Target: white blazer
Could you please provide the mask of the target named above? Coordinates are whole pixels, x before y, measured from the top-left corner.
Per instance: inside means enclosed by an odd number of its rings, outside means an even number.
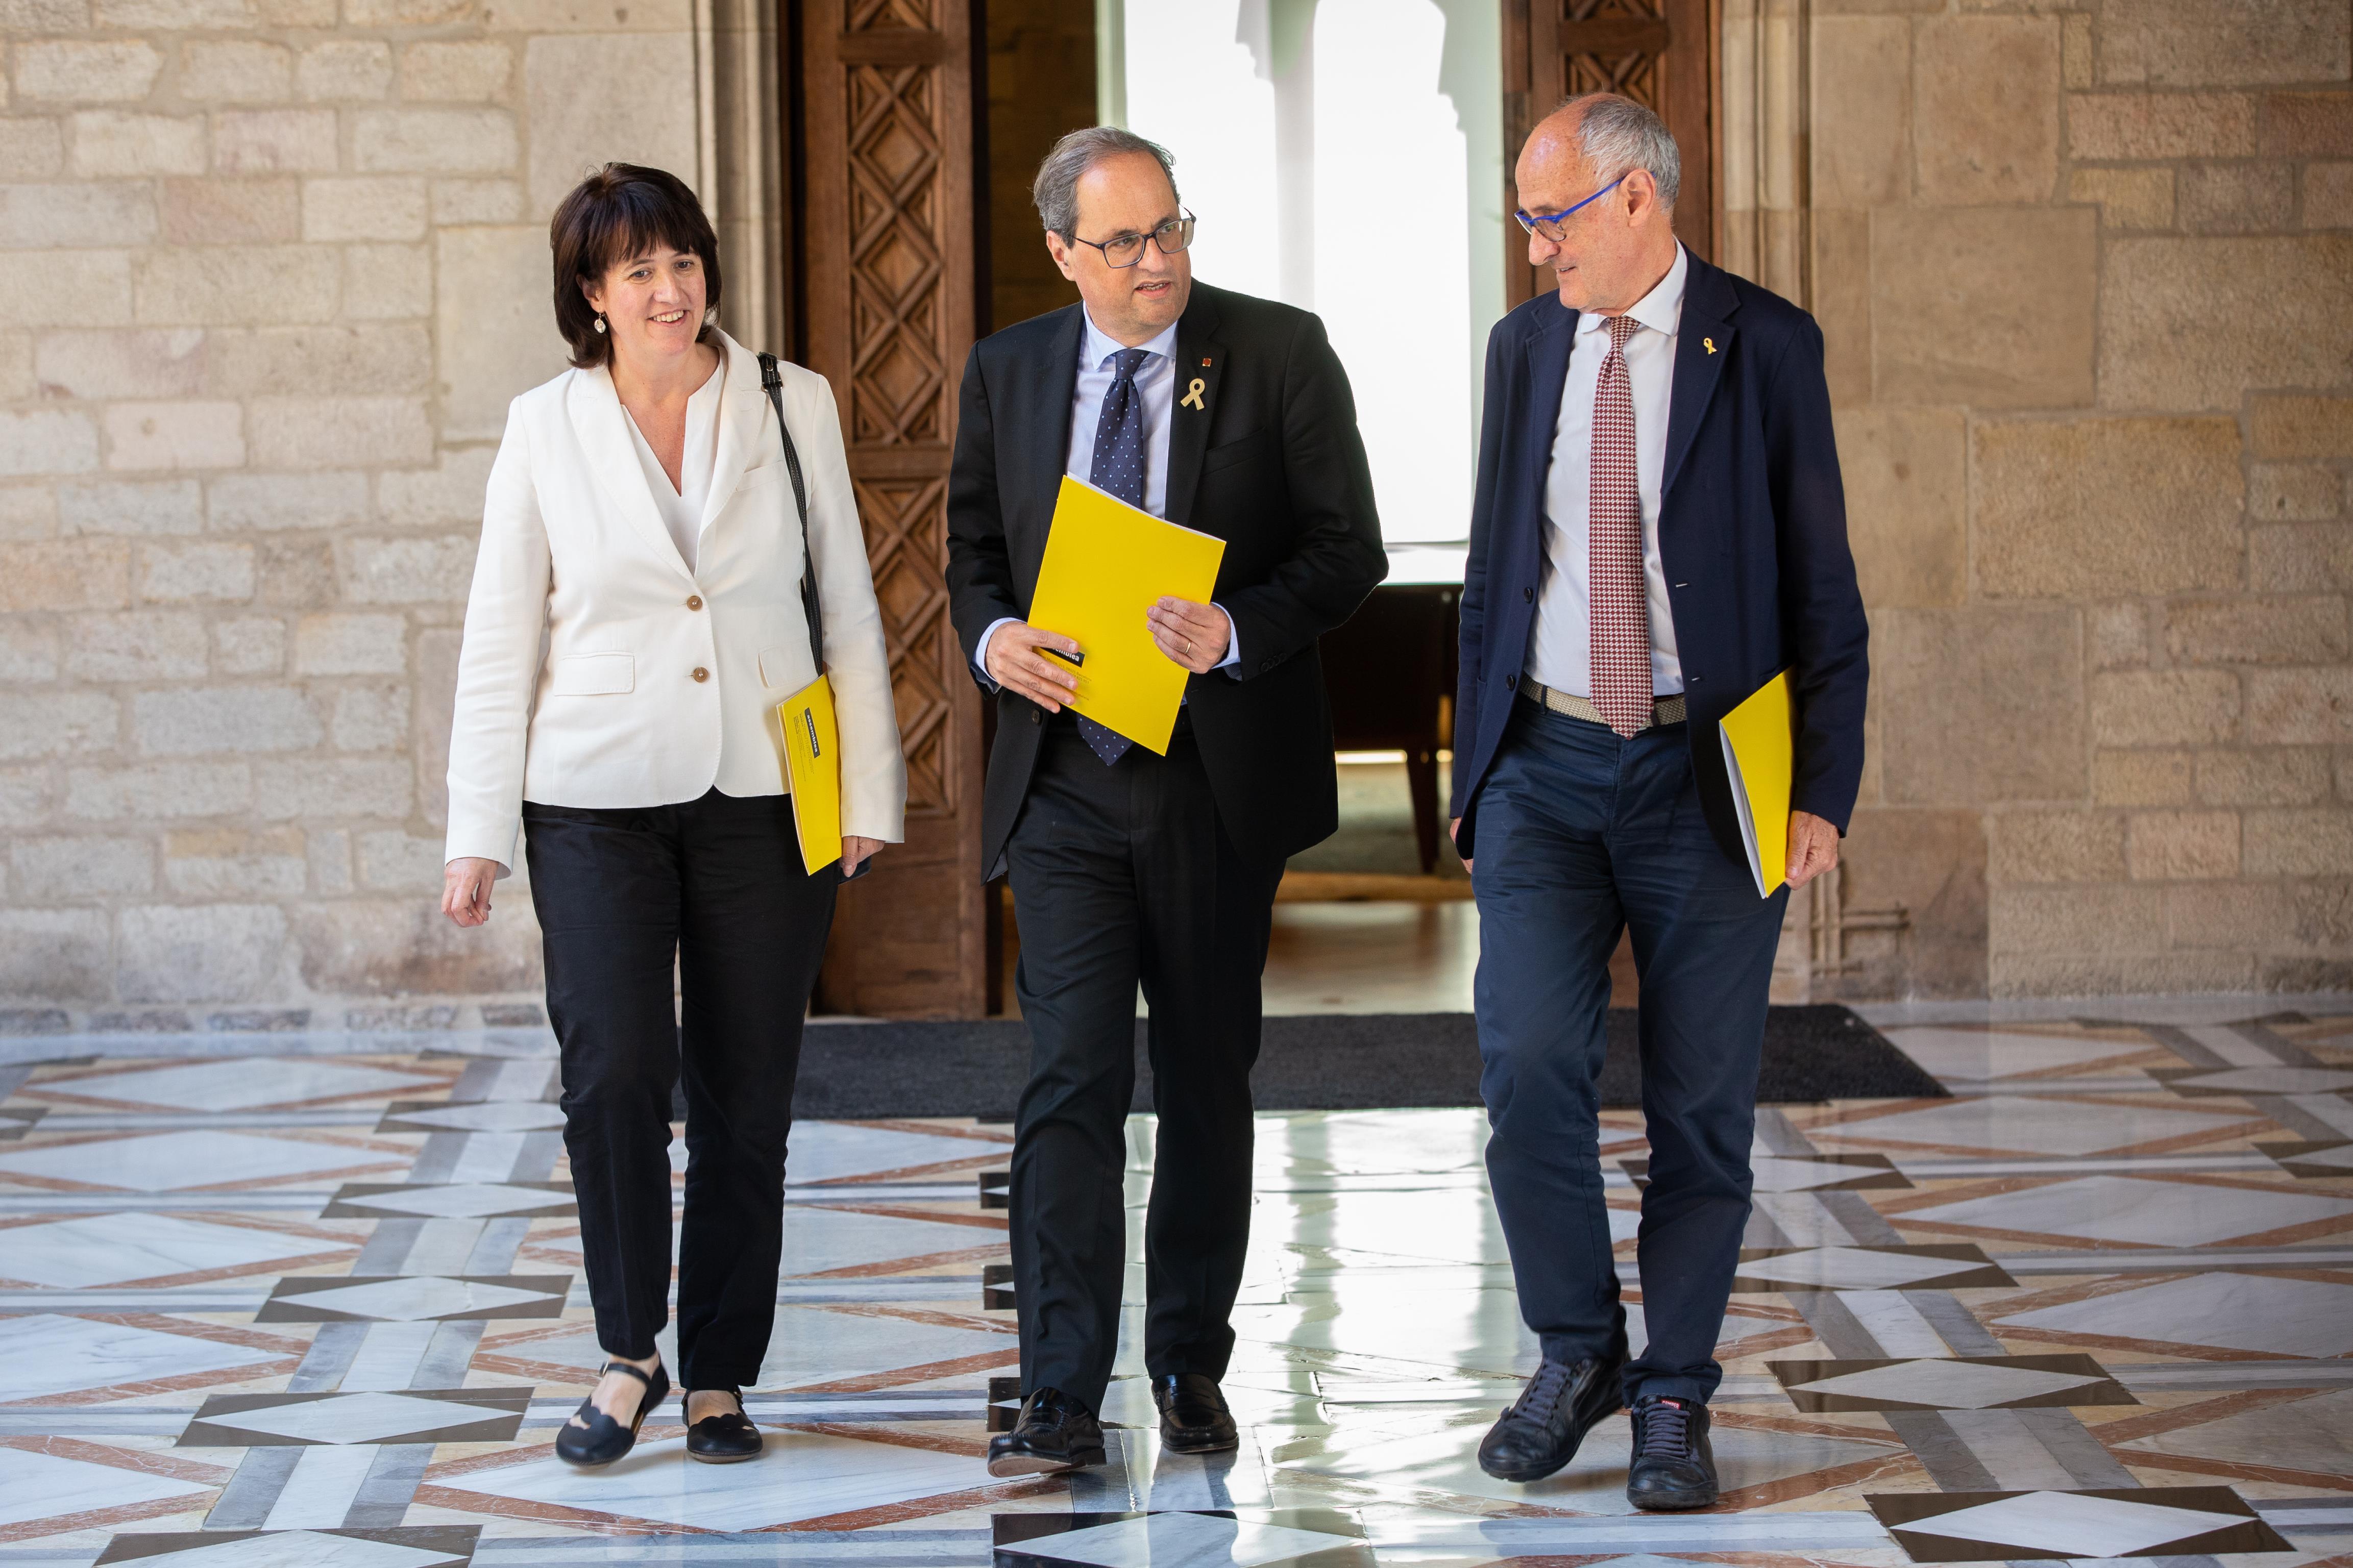
[[[791,479],[755,355],[714,331],[725,364],[714,467],[693,570],[689,570],[656,508],[607,369],[571,370],[514,399],[491,478],[459,668],[448,769],[448,860],[474,856],[514,867],[522,802],[577,807],[638,807],[694,801],[713,787],[733,797],[785,793],[776,704],[815,679],[798,586],[804,560]],[[826,658],[837,700],[841,757],[842,832],[896,843],[902,837],[905,777],[882,629],[831,388],[820,374],[782,363],[783,398],[808,490],[810,540],[818,568]]]

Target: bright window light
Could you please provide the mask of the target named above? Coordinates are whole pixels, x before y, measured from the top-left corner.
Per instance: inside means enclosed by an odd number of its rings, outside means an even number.
[[[1172,150],[1183,198],[1201,220],[1193,250],[1197,278],[1317,311],[1350,376],[1387,539],[1392,547],[1466,538],[1476,441],[1478,376],[1487,330],[1501,311],[1499,45],[1492,19],[1463,0],[1124,0],[1126,123]]]

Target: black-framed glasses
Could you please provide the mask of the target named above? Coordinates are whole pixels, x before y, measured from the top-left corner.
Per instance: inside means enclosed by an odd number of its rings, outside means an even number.
[[[1071,237],[1077,243],[1091,246],[1103,254],[1106,265],[1113,269],[1134,268],[1141,260],[1147,239],[1165,255],[1178,254],[1188,247],[1197,222],[1190,210],[1180,208],[1180,216],[1165,221],[1148,234],[1122,234],[1101,243]]]
[[[1526,232],[1555,244],[1565,242],[1567,233],[1561,222],[1623,182],[1626,176],[1622,174],[1568,208],[1553,214],[1532,215],[1524,210],[1515,210],[1513,216]]]

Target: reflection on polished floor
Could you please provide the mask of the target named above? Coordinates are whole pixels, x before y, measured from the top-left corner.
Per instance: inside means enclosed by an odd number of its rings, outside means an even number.
[[[1568,1472],[1526,1488],[1485,1479],[1472,1446],[1533,1362],[1481,1170],[1481,1119],[1464,1110],[1270,1114],[1259,1125],[1259,1205],[1229,1393],[1246,1425],[1240,1452],[1210,1461],[1161,1454],[1134,1354],[1110,1398],[1115,1463],[1075,1479],[994,1483],[981,1467],[990,1381],[1015,1369],[1011,1314],[985,1306],[984,1269],[1004,1258],[1003,1211],[980,1206],[976,1173],[1003,1165],[1007,1130],[964,1121],[811,1124],[797,1131],[778,1330],[751,1409],[772,1440],[760,1463],[712,1468],[684,1461],[673,1402],[628,1461],[590,1476],[559,1467],[550,1445],[596,1362],[543,1030],[455,1028],[422,1035],[54,1036],[0,1044],[0,1568],[137,1562],[158,1568],[453,1568],[456,1564],[1078,1563],[1106,1568],[1368,1568],[1383,1563],[1879,1564],[2064,1557],[2345,1564],[2353,1547],[2353,1009],[2184,1008],[2117,1000],[2025,1016],[1886,1015],[1890,1035],[1954,1089],[1954,1100],[1782,1107],[1760,1118],[1757,1207],[1725,1338],[1716,1436],[1726,1500],[1701,1516],[1632,1516],[1622,1499],[1626,1423],[1606,1421]],[[1604,1160],[1629,1283],[1643,1143],[1639,1117],[1611,1113]],[[1144,1199],[1152,1124],[1135,1121],[1130,1205]]]

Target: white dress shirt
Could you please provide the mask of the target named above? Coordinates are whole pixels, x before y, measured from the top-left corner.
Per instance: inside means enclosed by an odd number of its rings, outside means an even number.
[[[724,354],[711,374],[688,400],[680,488],[673,489],[662,465],[632,416],[625,415],[636,452],[656,506],[688,569],[693,570],[716,458],[719,408],[726,371]]]
[[[1132,377],[1144,403],[1145,479],[1143,510],[1165,520],[1175,380],[1174,359],[1178,326],[1174,323],[1140,347],[1146,355]],[[1128,346],[1101,331],[1082,305],[1083,328],[1079,367],[1074,385],[1065,472],[1072,478],[1092,484],[1094,450],[1103,401],[1116,379],[1115,357]],[[994,631],[1015,617],[1003,617],[983,631],[974,661],[993,689],[996,682],[987,677],[986,657]],[[1229,647],[1216,668],[1229,668],[1240,663],[1239,646],[1229,616]]]
[[[1600,368],[1610,348],[1606,316],[1590,311],[1578,314],[1546,487],[1545,567],[1525,666],[1530,677],[1548,687],[1588,700],[1592,696],[1589,598],[1591,445],[1594,406]],[[1627,313],[1641,324],[1624,346],[1636,426],[1637,469],[1654,700],[1675,695],[1685,689],[1658,538],[1673,364],[1689,258],[1678,242],[1675,262],[1662,281]]]

